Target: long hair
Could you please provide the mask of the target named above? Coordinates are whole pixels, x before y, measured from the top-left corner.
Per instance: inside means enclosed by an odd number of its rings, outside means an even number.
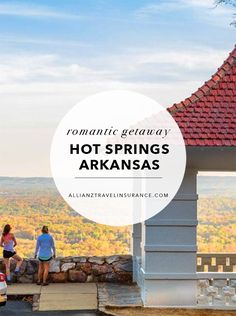
[[[9,234],[9,233],[11,230],[11,226],[8,224],[7,223],[4,227],[2,235],[5,236],[8,234]]]

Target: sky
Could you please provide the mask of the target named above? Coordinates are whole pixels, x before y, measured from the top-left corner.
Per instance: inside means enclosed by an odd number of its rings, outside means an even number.
[[[139,92],[151,97],[166,107],[189,96],[211,76],[227,57],[235,44],[236,29],[230,25],[233,13],[232,8],[224,6],[216,7],[213,0],[168,0],[162,1],[152,0],[64,0],[12,1],[0,1],[0,160],[0,176],[50,176],[50,147],[54,131],[60,120],[78,101],[96,92],[112,89],[127,89]]]

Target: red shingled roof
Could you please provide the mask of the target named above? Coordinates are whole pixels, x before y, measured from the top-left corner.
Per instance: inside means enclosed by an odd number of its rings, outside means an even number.
[[[177,122],[182,132],[186,145],[191,146],[236,146],[236,46],[227,59],[212,78],[188,98],[181,102],[172,106],[168,110]]]

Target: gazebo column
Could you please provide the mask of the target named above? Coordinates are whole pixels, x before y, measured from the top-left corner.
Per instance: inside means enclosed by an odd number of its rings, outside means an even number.
[[[196,182],[197,171],[187,169],[181,186],[175,197],[164,210],[144,223],[142,223],[142,240],[141,244],[142,258],[142,262],[140,270],[142,298],[145,306],[192,306],[196,305],[196,253],[197,249],[196,240],[197,214],[197,205]],[[147,199],[146,208],[151,207]]]
[[[141,230],[142,228],[141,223],[137,223],[132,226],[132,237],[131,252],[133,256],[133,281],[139,283],[139,275],[141,259]],[[142,211],[142,204],[140,200],[138,199],[133,199],[133,208],[135,213],[139,212],[140,214]],[[134,191],[141,191],[142,187],[142,183],[141,179],[135,179],[135,181],[133,181]]]
[[[133,263],[133,281],[139,283],[139,275],[141,259],[141,223],[139,223],[133,225],[132,240],[132,245]]]

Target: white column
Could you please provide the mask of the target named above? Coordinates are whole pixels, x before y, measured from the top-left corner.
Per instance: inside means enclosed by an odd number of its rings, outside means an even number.
[[[141,249],[142,253],[141,280],[141,288],[143,301],[145,306],[192,306],[196,305],[196,255],[197,247],[196,242],[197,210],[196,178],[197,172],[193,170],[187,170],[181,186],[176,196],[164,210],[149,220],[142,224],[142,236]],[[148,208],[148,201],[146,206]]]
[[[141,259],[141,223],[139,223],[133,225],[132,240],[132,245],[133,263],[133,281],[139,283],[139,275]]]
[[[132,240],[131,245],[132,249],[131,249],[133,256],[133,281],[139,283],[140,261],[141,263],[141,223],[137,223],[132,226]],[[134,199],[133,202],[133,209],[135,213],[140,212],[141,214],[142,209],[142,205],[140,200],[138,199]],[[142,188],[142,183],[141,179],[135,179],[133,183],[134,187],[134,191],[136,191],[141,192]]]

